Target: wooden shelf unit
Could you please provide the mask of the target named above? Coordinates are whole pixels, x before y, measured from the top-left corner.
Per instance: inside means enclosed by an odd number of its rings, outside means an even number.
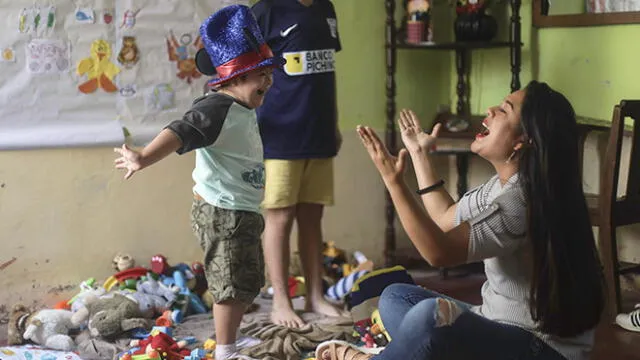
[[[510,62],[511,80],[510,87],[512,91],[520,90],[521,50],[522,46],[521,37],[521,25],[520,16],[521,0],[509,0],[510,12],[509,41],[427,43],[411,44],[404,41],[403,27],[397,27],[395,18],[396,0],[385,0],[386,16],[385,38],[386,52],[386,109],[385,142],[390,152],[397,153],[397,147],[395,121],[396,113],[396,87],[395,74],[397,65],[396,56],[398,50],[438,50],[455,51],[457,79],[456,90],[457,100],[455,112],[459,116],[466,117],[472,119],[470,129],[464,132],[458,133],[447,132],[441,136],[460,139],[472,139],[478,133],[473,131],[478,127],[477,116],[470,116],[468,93],[469,87],[468,78],[470,54],[473,50],[506,48],[510,49]],[[403,260],[408,260],[415,256],[407,256],[406,249],[398,252],[396,248],[395,223],[395,210],[388,191],[385,190],[385,219],[386,223],[385,232],[384,257],[386,266],[402,264]],[[456,156],[456,160],[459,179],[457,184],[458,196],[462,195],[467,189],[466,177],[470,152],[457,150],[445,150],[440,153]]]

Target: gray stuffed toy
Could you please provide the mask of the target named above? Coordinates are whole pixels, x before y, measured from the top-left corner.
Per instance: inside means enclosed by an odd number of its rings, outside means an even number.
[[[94,296],[89,296],[84,299],[85,306],[77,311],[73,316],[73,323],[80,324],[89,318],[88,327],[92,336],[110,339],[115,338],[130,330],[141,328],[148,330],[152,327],[152,322],[144,317],[139,308],[138,304],[134,301],[125,296],[119,294],[115,294],[111,297],[98,298]]]

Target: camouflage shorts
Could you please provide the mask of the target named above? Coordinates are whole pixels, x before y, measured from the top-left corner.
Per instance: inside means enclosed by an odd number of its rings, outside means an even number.
[[[261,214],[253,212],[223,209],[211,205],[200,199],[195,199],[192,207],[191,216],[192,228],[204,252],[205,273],[211,293],[217,303],[232,299],[249,304],[255,299],[265,282],[263,252],[261,242],[261,235],[264,228],[264,221]]]

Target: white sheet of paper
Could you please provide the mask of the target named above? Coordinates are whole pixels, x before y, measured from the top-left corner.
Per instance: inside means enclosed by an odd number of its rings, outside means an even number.
[[[79,146],[120,145],[124,140],[122,127],[126,127],[136,145],[146,144],[170,122],[181,117],[190,107],[194,99],[202,94],[207,77],[194,72],[184,72],[197,50],[198,30],[203,20],[219,9],[233,3],[248,5],[247,0],[151,0],[107,1],[94,3],[60,0],[55,1],[55,27],[41,34],[21,33],[18,28],[21,11],[34,7],[33,0],[0,0],[0,18],[7,27],[0,35],[0,43],[4,49],[13,49],[13,61],[0,61],[0,149],[24,149],[59,146],[64,147]],[[90,54],[91,43],[97,39],[107,40],[112,46],[111,62],[117,65],[117,50],[123,36],[135,36],[140,55],[139,62],[131,69],[122,68],[114,81],[119,90],[110,94],[100,89],[91,94],[82,94],[77,87],[88,79],[75,73],[78,62]],[[134,29],[120,28],[125,10],[140,9],[136,16]],[[170,59],[168,43],[173,33],[180,48],[178,52],[183,63]],[[41,17],[38,28],[47,27],[48,5],[42,2]],[[167,83],[173,91],[159,94],[156,90]],[[154,90],[159,97],[149,97]]]
[[[70,68],[70,45],[62,40],[39,39],[35,39],[26,44],[26,52],[27,68],[31,73],[38,74],[51,74],[68,72]]]

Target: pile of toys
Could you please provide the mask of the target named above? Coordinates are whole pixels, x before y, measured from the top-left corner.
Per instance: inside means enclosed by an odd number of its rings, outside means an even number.
[[[324,243],[323,256],[323,284],[325,296],[327,299],[335,303],[343,303],[351,288],[357,279],[373,270],[374,265],[372,261],[368,260],[365,255],[358,251],[354,252],[349,260],[345,251],[336,247],[334,242]],[[296,262],[298,258],[297,254],[292,259],[294,264],[289,271],[290,275],[288,279],[288,294],[290,298],[300,297],[306,295],[306,290],[305,281],[300,269]],[[269,287],[262,292],[261,296],[265,298],[271,298],[273,295],[273,289]]]
[[[204,344],[203,348],[188,349],[187,346],[195,342],[195,338],[189,337],[178,340],[172,337],[172,328],[163,326],[155,326],[149,334],[142,335],[140,339],[131,341],[129,350],[117,355],[117,359],[123,360],[197,360],[214,359],[214,354],[216,343],[213,339],[208,339]]]
[[[114,274],[99,285],[95,278],[89,278],[80,284],[78,293],[69,299],[60,302],[52,309],[32,310],[21,304],[13,305],[8,326],[8,345],[19,345],[30,343],[61,351],[76,351],[76,344],[72,336],[87,329],[91,337],[111,341],[121,338],[135,339],[130,350],[119,355],[118,359],[129,360],[160,359],[179,359],[198,360],[212,357],[215,341],[209,340],[203,349],[188,350],[186,345],[193,345],[195,338],[173,339],[172,328],[190,314],[201,314],[209,312],[213,303],[201,263],[195,262],[190,265],[183,263],[171,266],[163,255],[152,256],[149,267],[136,266],[132,257],[126,254],[118,254],[113,260]]]

